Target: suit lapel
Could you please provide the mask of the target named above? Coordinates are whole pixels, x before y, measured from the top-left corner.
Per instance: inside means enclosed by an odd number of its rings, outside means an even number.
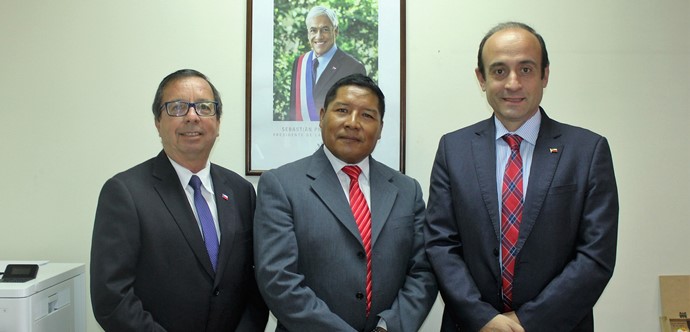
[[[562,142],[558,139],[561,135],[555,126],[554,121],[547,117],[542,109],[542,120],[539,133],[533,154],[528,188],[526,194],[524,207],[518,242],[515,248],[519,251],[525,242],[535,224],[541,210],[544,201],[553,180],[557,166],[564,148]]]
[[[233,242],[236,241],[235,236],[238,233],[236,229],[239,224],[238,220],[239,212],[236,205],[236,195],[227,179],[219,175],[215,166],[211,163],[211,176],[213,181],[214,191],[214,195],[217,207],[218,219],[221,237],[218,259],[217,274],[220,275],[226,267],[227,259],[230,255]],[[217,277],[216,283],[222,278]]]
[[[183,188],[181,188],[179,178],[173,167],[164,152],[161,152],[154,162],[152,175],[161,181],[154,185],[156,191],[166,206],[174,220],[177,224],[187,243],[200,263],[204,266],[205,270],[212,276],[214,275],[210,261],[200,232],[199,227]]]
[[[383,228],[391,212],[396,198],[398,194],[398,188],[391,183],[394,174],[370,157],[370,174],[369,174],[371,201],[370,205],[372,226],[372,248],[375,243]]]
[[[338,48],[322,73],[315,85],[314,95],[325,94],[332,84],[326,84],[326,82],[330,82],[336,73],[337,73],[338,69],[334,64],[338,64],[341,63],[342,51]],[[327,91],[321,91],[325,89]]]
[[[483,126],[475,133],[476,135],[472,142],[472,155],[474,159],[479,188],[494,230],[497,239],[500,239],[500,217],[498,211],[498,199],[496,173],[496,160],[495,131],[494,118],[492,117],[485,121]]]
[[[361,238],[349,204],[345,195],[340,189],[341,185],[333,168],[323,151],[323,144],[320,149],[312,155],[311,162],[307,172],[307,176],[313,179],[311,186],[315,193],[323,202],[339,222],[343,224],[348,231],[361,242]]]

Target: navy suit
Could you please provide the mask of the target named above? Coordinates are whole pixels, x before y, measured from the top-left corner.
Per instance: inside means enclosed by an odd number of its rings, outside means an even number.
[[[361,74],[366,75],[366,71],[363,64],[349,54],[339,49],[337,49],[327,66],[315,84],[313,90],[313,96],[317,114],[323,106],[326,95],[331,86],[340,79],[353,74]],[[290,111],[288,120],[296,120],[296,111],[294,107],[299,96],[297,95],[296,78],[300,73],[297,72],[299,56],[293,62],[291,87],[290,96]]]
[[[534,152],[517,247],[513,286],[513,302],[517,315],[526,331],[593,331],[592,309],[612,275],[615,262],[618,213],[618,196],[609,146],[605,138],[587,130],[559,123],[549,118],[542,110],[542,120]],[[445,135],[440,141],[431,176],[426,229],[426,250],[438,279],[440,291],[445,302],[442,331],[477,331],[501,311],[500,232],[500,220],[497,190],[495,146],[495,126],[493,117],[468,127]]]
[[[268,318],[268,311],[259,294],[254,277],[252,224],[255,202],[255,192],[251,183],[235,173],[214,164],[210,168],[216,199],[219,225],[221,234],[217,271],[213,271],[196,219],[176,172],[165,153],[161,152],[158,156],[113,177],[106,182],[100,194],[96,214],[91,252],[91,296],[95,318],[106,331],[248,331],[263,331]]]

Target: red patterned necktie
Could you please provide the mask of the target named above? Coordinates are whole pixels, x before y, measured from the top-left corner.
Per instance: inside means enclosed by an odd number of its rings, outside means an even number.
[[[350,177],[350,187],[349,191],[350,203],[351,208],[364,245],[367,263],[366,280],[366,298],[367,302],[366,311],[367,317],[370,313],[372,292],[371,247],[371,216],[367,203],[358,183],[358,177],[362,170],[357,166],[346,166],[341,169]]]
[[[505,312],[512,311],[512,288],[513,276],[516,254],[516,245],[519,234],[519,228],[522,216],[523,208],[523,180],[522,159],[520,153],[520,144],[522,140],[520,136],[512,134],[503,135],[503,138],[508,144],[511,150],[510,156],[505,170],[502,187],[501,235],[502,281],[502,294]]]

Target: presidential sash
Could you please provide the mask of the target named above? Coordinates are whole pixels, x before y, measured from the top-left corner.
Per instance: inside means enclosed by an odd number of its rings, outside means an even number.
[[[295,82],[296,93],[295,104],[292,108],[294,111],[293,117],[295,121],[319,121],[319,113],[315,106],[313,92],[314,87],[311,68],[313,68],[313,51],[301,55],[297,60],[296,83]]]

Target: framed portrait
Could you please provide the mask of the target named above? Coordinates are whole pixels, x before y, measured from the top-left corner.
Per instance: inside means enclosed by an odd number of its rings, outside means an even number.
[[[322,145],[319,116],[327,90],[339,79],[353,73],[362,73],[372,78],[384,92],[386,105],[382,135],[372,155],[378,161],[404,173],[405,128],[405,0],[248,0],[247,8],[246,125],[246,175],[255,175],[313,154]]]

